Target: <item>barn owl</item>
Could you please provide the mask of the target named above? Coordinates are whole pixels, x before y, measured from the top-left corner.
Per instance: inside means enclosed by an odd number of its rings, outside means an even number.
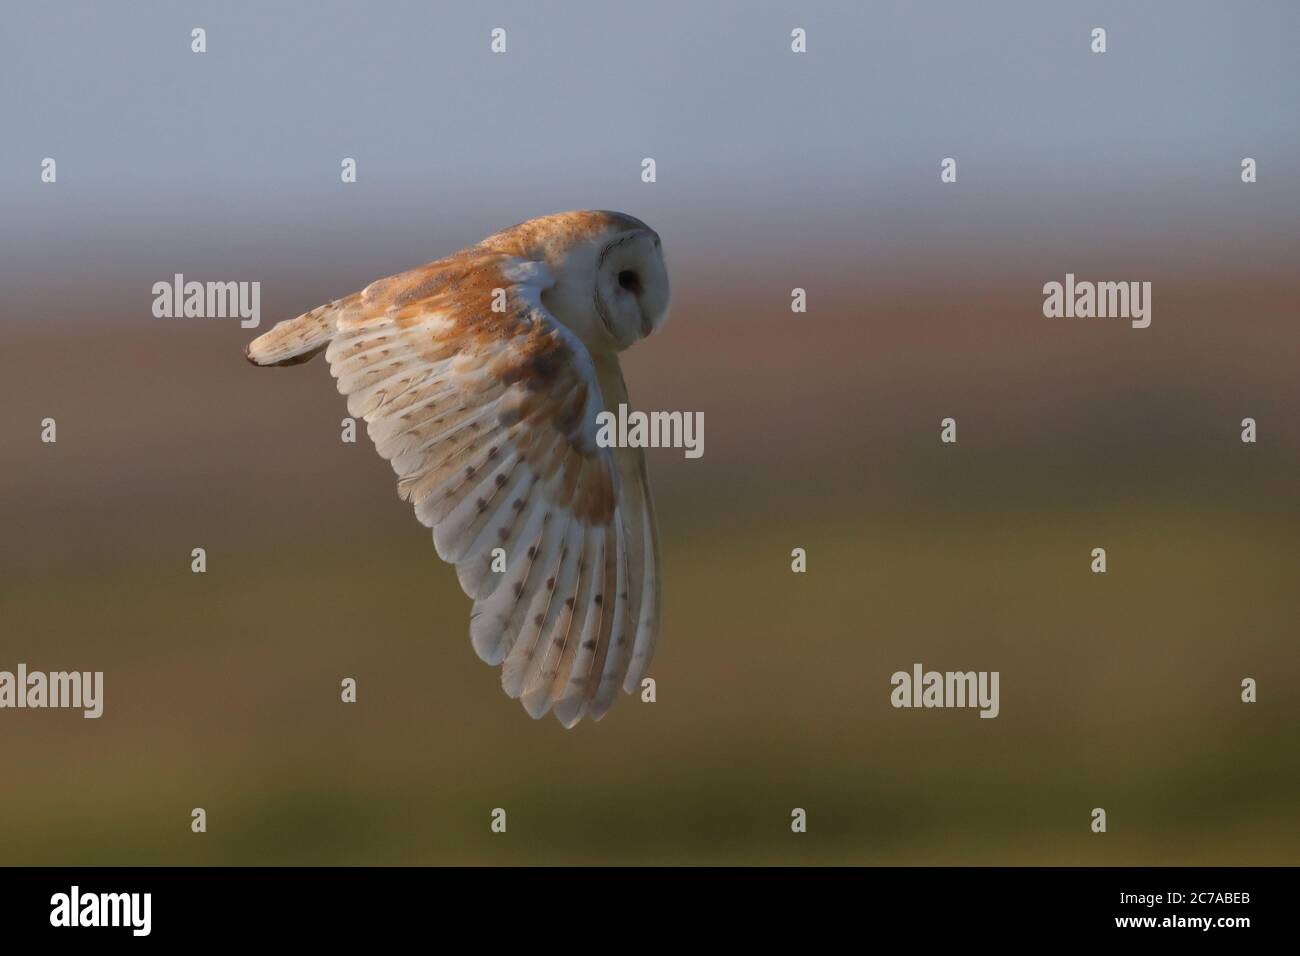
[[[516,225],[454,255],[370,284],[364,289],[279,324],[250,343],[245,356],[257,366],[297,365],[323,351],[352,417],[363,418],[377,451],[394,466],[399,495],[412,503],[419,522],[432,529],[437,555],[454,565],[464,592],[474,600],[470,621],[471,644],[484,662],[502,666],[502,687],[536,719],[551,710],[567,729],[587,714],[600,720],[618,693],[638,688],[652,657],[659,627],[659,555],[654,511],[642,450],[597,445],[597,415],[629,401],[617,354],[662,325],[669,305],[669,283],[658,234],[636,218],[613,212],[581,211],[546,216]]]

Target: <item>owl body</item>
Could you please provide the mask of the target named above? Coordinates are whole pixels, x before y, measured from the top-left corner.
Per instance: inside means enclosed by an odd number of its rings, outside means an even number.
[[[256,365],[295,365],[323,352],[352,415],[364,419],[377,451],[395,467],[400,495],[413,504],[417,518],[432,530],[438,556],[454,564],[462,587],[473,600],[471,643],[484,661],[502,665],[502,686],[536,718],[551,710],[566,727],[605,713],[620,686],[631,692],[649,665],[658,633],[659,587],[657,529],[641,451],[598,446],[595,416],[628,400],[617,354],[662,325],[670,297],[659,236],[638,220],[615,212],[567,212],[520,223],[452,256],[389,278],[277,326],[249,344],[245,354]]]

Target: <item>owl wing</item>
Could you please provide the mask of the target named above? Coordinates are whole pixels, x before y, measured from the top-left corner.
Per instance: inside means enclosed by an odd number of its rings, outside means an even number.
[[[603,361],[601,375],[582,342],[547,311],[540,296],[554,283],[546,265],[484,249],[475,249],[373,284],[336,305],[336,330],[325,354],[352,416],[364,419],[376,448],[398,474],[398,491],[432,533],[438,556],[456,565],[460,585],[474,601],[470,624],[471,643],[483,661],[502,665],[502,687],[536,718],[551,710],[567,728],[589,713],[598,720],[612,703],[620,683],[629,691],[638,685],[652,655],[658,624],[657,538],[641,451],[597,446],[597,416],[604,408],[601,379],[624,401],[627,395],[615,358]]]

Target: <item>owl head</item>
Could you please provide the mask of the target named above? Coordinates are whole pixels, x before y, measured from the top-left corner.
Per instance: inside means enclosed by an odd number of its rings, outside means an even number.
[[[529,221],[488,240],[500,248],[517,247],[521,252],[529,247],[546,262],[555,284],[541,296],[546,308],[594,351],[623,350],[655,331],[665,321],[670,299],[669,279],[658,234],[641,221],[621,213],[602,211],[566,212]]]

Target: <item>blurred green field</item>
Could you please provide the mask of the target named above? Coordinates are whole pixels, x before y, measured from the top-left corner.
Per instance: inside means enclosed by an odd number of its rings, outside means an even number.
[[[551,717],[535,723],[498,691],[497,672],[476,660],[466,638],[468,603],[418,527],[368,537],[362,528],[318,529],[313,538],[211,551],[206,576],[172,556],[73,577],[8,576],[0,592],[8,629],[31,638],[30,666],[105,669],[106,715],[96,722],[63,712],[5,714],[5,772],[0,783],[0,864],[422,864],[439,863],[1284,864],[1300,858],[1295,644],[1275,623],[1295,621],[1294,525],[1188,503],[1086,515],[1042,508],[839,513],[828,499],[783,522],[777,500],[754,496],[701,509],[680,496],[665,499],[665,630],[654,669],[659,702],[622,698],[605,721],[566,733]],[[888,705],[889,674],[916,661],[938,669],[1000,669],[1001,717],[981,721],[973,711],[895,711]],[[1109,547],[1111,573],[1091,576],[1078,534]],[[1260,703],[1239,703],[1240,677],[1260,677]],[[359,703],[339,703],[340,677],[358,678]],[[809,573],[790,573],[789,549],[808,548]],[[1108,809],[1109,833],[1088,832],[1092,807]],[[808,834],[789,833],[791,807],[808,810]],[[207,809],[208,833],[189,833],[189,810]],[[492,808],[508,810],[508,833],[488,832]]]
[[[340,443],[341,403],[324,367],[254,370],[239,355],[247,333],[233,325],[33,327],[0,354],[6,463],[0,482],[0,668],[104,670],[105,716],[94,721],[66,711],[0,712],[0,863],[393,864],[446,863],[1293,864],[1300,860],[1300,668],[1297,663],[1300,430],[1285,282],[1261,292],[1244,277],[1175,278],[1177,319],[1146,338],[1124,329],[1043,326],[1014,298],[1024,281],[999,278],[975,298],[905,278],[863,308],[848,285],[826,290],[814,334],[790,320],[781,292],[725,309],[710,284],[679,287],[682,320],[629,353],[626,372],[638,407],[703,410],[707,436],[703,459],[657,449],[649,458],[663,529],[664,631],[654,665],[658,702],[622,698],[604,721],[565,732],[554,719],[532,722],[468,644],[468,603],[367,441]],[[1002,713],[892,709],[890,675],[917,662],[935,670],[999,670]],[[1249,294],[1259,309],[1247,337],[1219,319]],[[1246,413],[1260,421],[1260,443],[1242,445],[1237,424]],[[938,442],[942,416],[960,419],[959,444]],[[59,419],[57,445],[36,440],[45,415]],[[1090,550],[1108,548],[1108,574],[1089,573]],[[359,680],[359,703],[339,702],[342,677]],[[1259,680],[1259,703],[1239,702],[1244,676]],[[791,548],[807,548],[808,573],[790,573]],[[809,832],[790,833],[791,808],[808,810]],[[194,546],[208,549],[207,574],[189,572]],[[208,811],[208,833],[190,833],[191,808]],[[1090,833],[1090,811],[1107,809],[1109,832]],[[508,833],[489,832],[494,807],[508,810]],[[311,304],[318,289],[285,297]]]

